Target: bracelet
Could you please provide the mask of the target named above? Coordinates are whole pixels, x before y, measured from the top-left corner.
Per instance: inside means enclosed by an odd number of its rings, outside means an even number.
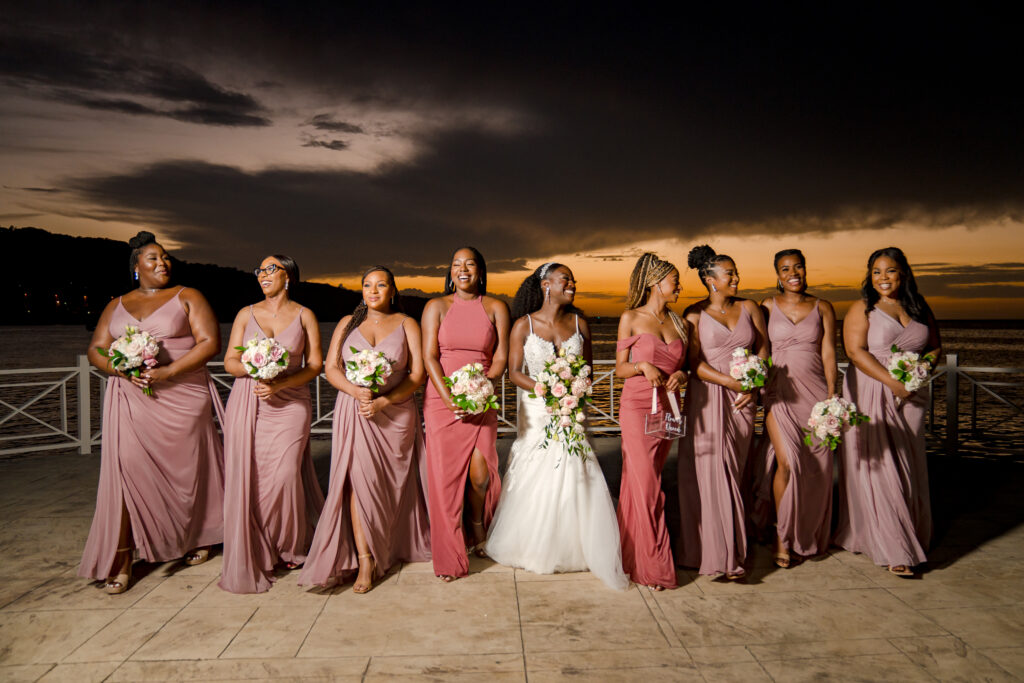
[[[641,374],[638,367],[638,363],[634,363],[634,368],[635,376],[637,376],[640,374]]]

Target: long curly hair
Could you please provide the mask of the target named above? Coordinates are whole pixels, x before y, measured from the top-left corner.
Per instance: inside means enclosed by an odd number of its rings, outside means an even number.
[[[654,253],[646,252],[638,259],[631,274],[626,304],[626,309],[633,309],[645,304],[649,297],[650,288],[665,278],[674,270],[679,271],[672,263],[659,259]]]
[[[900,287],[898,293],[898,298],[905,311],[914,321],[927,324],[932,311],[924,298],[919,292],[912,269],[904,253],[897,247],[887,247],[874,251],[870,256],[867,263],[867,272],[861,288],[861,296],[866,305],[866,314],[873,310],[880,298],[880,294],[874,288],[872,282],[872,269],[876,260],[884,255],[893,260],[901,270]]]
[[[473,258],[476,262],[478,275],[478,295],[482,296],[486,295],[486,279],[487,271],[486,262],[482,254],[474,246],[462,246],[455,249],[452,253],[452,260],[455,254],[464,249],[472,252]],[[451,258],[445,277],[444,294],[452,294],[455,290],[454,282],[451,276]]]
[[[549,262],[540,266],[532,273],[524,279],[517,291],[511,307],[511,314],[513,321],[540,309],[544,302],[543,281],[549,274],[562,267],[568,267],[556,262]],[[567,310],[582,316],[583,312],[574,305],[570,305]]]
[[[343,342],[339,348],[338,359],[339,364],[343,366],[343,353],[345,346],[345,342],[353,331],[367,319],[368,309],[365,302],[361,300],[354,310],[349,321],[344,330],[341,338]],[[361,277],[361,284],[372,272],[384,272],[387,276],[388,281],[394,292],[393,298],[390,306],[392,311],[404,313],[404,309],[400,293],[397,287],[392,271],[383,265],[375,265],[364,271]]]
[[[733,260],[730,256],[723,254],[716,254],[715,250],[707,245],[702,245],[692,248],[688,254],[687,262],[689,267],[696,270],[701,281],[706,288],[710,290],[706,282],[706,279],[713,269],[720,263]]]

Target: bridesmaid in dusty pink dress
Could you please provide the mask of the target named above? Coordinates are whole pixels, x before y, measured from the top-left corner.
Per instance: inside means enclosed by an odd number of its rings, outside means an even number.
[[[352,592],[365,593],[397,563],[430,560],[428,515],[425,495],[424,448],[420,417],[413,395],[424,379],[419,325],[401,311],[401,301],[391,270],[376,265],[362,276],[363,300],[352,315],[339,321],[327,354],[326,373],[331,384],[339,389],[334,413],[331,474],[328,496],[299,583],[303,585],[332,586],[357,573]],[[377,351],[393,362],[391,375],[378,391],[355,384],[346,375],[345,362],[363,350]]]
[[[430,379],[425,392],[424,410],[430,497],[431,547],[435,574],[447,582],[468,575],[467,536],[471,538],[476,554],[484,557],[483,544],[500,495],[501,488],[496,447],[497,415],[490,410],[478,415],[466,414],[452,403],[443,378],[469,363],[481,362],[490,380],[497,382],[504,372],[507,361],[510,318],[508,307],[500,300],[486,295],[486,262],[475,248],[465,247],[455,250],[445,284],[445,295],[429,301],[423,313],[423,358]]]
[[[877,564],[900,576],[914,576],[912,568],[925,562],[932,528],[924,429],[929,387],[911,393],[885,369],[892,347],[938,359],[941,349],[938,326],[924,298],[919,294],[911,268],[901,249],[890,247],[872,253],[860,300],[852,305],[844,320],[844,345],[852,365],[844,380],[843,395],[860,409],[871,420],[846,434],[842,444],[839,495],[839,523],[834,542],[850,551],[866,554]]]
[[[194,289],[170,286],[171,259],[150,232],[141,232],[131,240],[130,268],[138,288],[109,303],[102,313],[87,353],[92,365],[110,374],[104,398],[101,466],[95,513],[78,575],[103,581],[107,593],[121,593],[129,588],[134,551],[145,561],[158,562],[183,557],[188,565],[207,561],[210,545],[222,542],[223,475],[222,446],[213,421],[214,410],[220,416],[223,408],[205,364],[219,352],[220,341],[217,321],[206,299]],[[107,349],[116,337],[123,336],[128,325],[149,333],[161,343],[157,366],[142,372],[141,377],[129,377],[113,369],[96,347]],[[142,393],[148,386],[154,395]]]
[[[696,376],[688,388],[687,401],[688,431],[681,448],[679,463],[680,506],[686,509],[685,501],[699,497],[699,514],[682,514],[682,545],[699,544],[699,572],[705,575],[725,574],[727,579],[739,579],[745,575],[746,542],[744,494],[741,488],[752,439],[756,405],[755,392],[743,392],[740,383],[729,375],[732,352],[738,348],[745,348],[763,358],[767,358],[767,337],[761,309],[755,302],[737,297],[739,275],[734,261],[704,245],[690,250],[688,264],[695,269],[708,290],[709,296],[687,308],[686,317],[697,329],[689,349],[689,362]]]
[[[807,446],[804,442],[805,430],[813,405],[835,394],[837,381],[835,354],[835,314],[831,303],[807,294],[805,259],[798,249],[788,249],[777,253],[774,260],[780,295],[762,301],[762,308],[768,311],[767,328],[773,364],[772,378],[764,392],[765,426],[769,438],[763,456],[764,475],[755,483],[760,501],[769,509],[773,499],[776,521],[774,560],[779,567],[789,568],[792,553],[807,557],[825,553],[829,543],[832,511],[833,455],[827,446]]]
[[[224,431],[225,467],[224,556],[220,588],[235,593],[253,593],[267,591],[274,580],[274,567],[280,563],[287,569],[295,569],[304,562],[324,500],[311,460],[309,437],[312,412],[308,383],[318,376],[322,367],[319,326],[313,313],[289,298],[289,289],[300,281],[297,264],[288,256],[276,255],[265,258],[255,272],[265,300],[240,310],[234,322],[224,368],[236,378],[227,403]],[[238,350],[250,340],[269,338],[278,340],[289,352],[287,368],[271,381],[257,381],[250,376]]]
[[[623,571],[636,583],[658,591],[677,588],[675,566],[664,511],[665,497],[661,487],[661,472],[674,441],[645,434],[645,418],[651,411],[653,391],[661,410],[671,411],[668,394],[678,395],[679,390],[687,381],[683,370],[690,326],[668,308],[679,296],[679,273],[675,266],[651,253],[645,253],[638,260],[631,275],[627,306],[620,318],[616,351],[616,375],[625,379],[620,397],[619,418],[622,440],[622,469],[617,513],[622,549]]]

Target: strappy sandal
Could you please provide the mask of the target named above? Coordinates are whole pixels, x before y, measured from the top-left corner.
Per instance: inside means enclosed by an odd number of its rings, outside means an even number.
[[[912,569],[905,565],[898,565],[894,566],[890,565],[887,570],[894,575],[906,578],[911,577],[915,575]]]
[[[352,589],[353,593],[360,594],[364,594],[373,589],[372,577],[371,582],[367,585],[365,584],[361,585],[357,583],[354,584]],[[375,562],[371,553],[359,554],[357,558],[361,561],[366,558],[369,558],[370,563],[373,565],[373,569],[375,569]],[[371,578],[373,573],[371,569]]]
[[[293,571],[302,567],[302,563],[286,562],[283,565],[286,570]]]
[[[486,539],[476,544],[469,550],[479,558],[489,558],[485,551]],[[481,531],[485,531],[482,519],[480,522],[474,521],[471,522],[472,525],[480,527]]]
[[[743,579],[747,576],[745,571],[741,571],[736,573],[730,572],[725,572],[725,578],[730,581],[738,581]]]
[[[129,558],[127,571],[118,573],[115,577],[107,579],[103,586],[104,592],[112,595],[124,593],[130,587],[132,560],[130,553]],[[133,551],[131,547],[118,548],[115,555],[115,559],[122,553]],[[122,563],[121,567],[125,566]]]
[[[189,566],[194,566],[202,564],[208,561],[210,553],[210,547],[203,547],[192,550],[184,556],[184,563]]]

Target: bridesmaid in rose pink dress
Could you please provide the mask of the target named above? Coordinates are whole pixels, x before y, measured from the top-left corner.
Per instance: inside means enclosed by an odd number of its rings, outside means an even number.
[[[265,258],[255,272],[266,300],[238,311],[225,359],[225,369],[236,377],[227,405],[224,432],[225,464],[224,558],[220,588],[235,593],[253,593],[267,591],[274,580],[274,567],[279,563],[292,570],[304,563],[317,518],[323,505],[323,497],[312,463],[308,441],[312,414],[308,383],[318,376],[322,367],[319,326],[312,312],[289,299],[289,287],[300,282],[297,264],[288,256],[276,255]],[[240,347],[251,339],[275,338],[289,352],[287,367],[270,382],[252,379],[241,361]]]
[[[932,529],[924,430],[929,391],[928,385],[912,394],[885,369],[893,347],[937,359],[941,350],[938,326],[924,298],[919,294],[911,268],[901,249],[891,247],[874,252],[868,260],[868,273],[862,289],[862,299],[852,305],[844,321],[844,344],[852,365],[844,380],[843,395],[869,417],[869,421],[846,434],[842,443],[839,495],[839,523],[834,542],[850,551],[866,554],[877,564],[900,576],[914,576],[912,568],[925,562]]]
[[[184,557],[187,564],[199,564],[209,557],[209,546],[223,540],[223,477],[222,446],[213,421],[213,412],[222,413],[222,406],[205,364],[220,351],[218,325],[212,310],[199,291],[169,286],[171,259],[150,232],[141,232],[131,240],[130,268],[139,288],[111,302],[102,313],[87,354],[92,365],[110,374],[104,398],[101,468],[95,513],[78,575],[104,581],[107,593],[122,593],[129,587],[134,550],[145,561],[158,562]],[[157,366],[132,379],[112,368],[96,347],[107,349],[114,339],[125,334],[126,325],[151,333],[161,344]],[[155,395],[142,393],[147,386]]]
[[[807,294],[805,259],[800,250],[790,249],[775,254],[775,266],[781,295],[764,300],[761,307],[769,311],[767,327],[774,367],[771,380],[764,391],[766,446],[763,456],[764,475],[756,483],[760,507],[771,508],[773,499],[777,523],[774,560],[779,567],[790,567],[790,552],[803,556],[813,556],[826,552],[829,542],[832,513],[833,453],[826,445],[808,446],[804,443],[805,429],[814,404],[836,394],[837,369],[835,359],[835,313],[830,303]]]
[[[443,378],[469,363],[482,363],[489,379],[497,383],[504,372],[507,360],[510,319],[507,305],[500,300],[486,295],[486,264],[481,254],[473,247],[463,247],[454,253],[445,286],[445,295],[429,301],[423,313],[423,358],[430,381],[426,388],[424,406],[428,471],[432,553],[435,574],[447,582],[468,575],[467,535],[479,557],[485,553],[482,548],[501,490],[496,448],[497,416],[490,410],[478,415],[466,414],[452,403]],[[468,500],[469,510],[466,515],[465,504]]]
[[[731,257],[717,254],[706,245],[691,249],[688,260],[708,289],[709,297],[688,307],[686,317],[697,329],[689,349],[689,361],[697,376],[688,388],[687,403],[688,431],[681,448],[679,463],[680,501],[699,499],[699,514],[682,514],[683,545],[698,543],[700,556],[699,573],[706,575],[724,574],[731,580],[745,576],[746,540],[746,516],[742,483],[752,441],[756,391],[743,392],[740,383],[729,375],[733,350],[743,347],[763,358],[767,357],[767,341],[763,316],[757,303],[737,297],[739,278],[738,271]]]
[[[621,541],[623,570],[634,582],[656,590],[673,589],[678,586],[664,509],[665,497],[661,489],[661,471],[674,441],[645,434],[645,421],[651,410],[653,391],[661,410],[671,411],[668,394],[678,395],[678,389],[687,382],[683,369],[690,326],[668,309],[668,304],[676,302],[679,292],[679,272],[671,263],[659,259],[652,253],[645,253],[639,258],[631,276],[627,307],[620,319],[616,349],[616,375],[625,379],[620,398],[619,418],[622,438],[622,470],[617,514]]]
[[[328,495],[299,584],[303,585],[332,586],[357,573],[352,591],[362,594],[399,562],[420,562],[430,560],[428,521],[421,422],[413,394],[425,379],[420,348],[420,329],[415,321],[401,312],[401,301],[390,269],[374,265],[362,278],[363,300],[354,313],[339,322],[327,353],[327,378],[339,391],[334,412],[331,475]],[[378,351],[393,363],[391,375],[377,392],[354,383],[346,376],[345,363],[362,350]]]

